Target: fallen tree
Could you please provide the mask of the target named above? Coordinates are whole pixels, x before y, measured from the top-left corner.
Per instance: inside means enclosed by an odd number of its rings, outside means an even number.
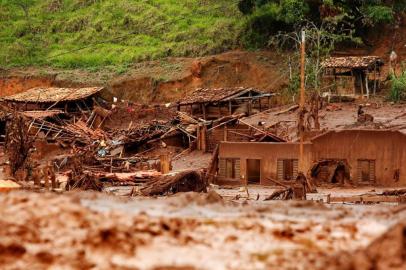
[[[199,171],[189,170],[190,171],[185,171],[174,174],[165,175],[158,177],[151,181],[141,190],[141,194],[147,196],[161,195],[172,194],[180,192],[207,192],[207,182]]]

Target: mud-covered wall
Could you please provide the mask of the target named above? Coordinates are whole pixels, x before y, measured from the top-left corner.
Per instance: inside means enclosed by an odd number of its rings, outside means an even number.
[[[375,184],[379,186],[402,186],[406,185],[406,172],[402,165],[406,163],[406,136],[399,132],[395,131],[369,130],[348,130],[344,131],[330,132],[313,139],[311,143],[305,143],[304,148],[303,162],[299,164],[299,171],[309,172],[313,164],[319,160],[328,159],[346,160],[350,166],[350,172],[351,180],[354,184],[358,184],[358,160],[362,159],[375,160]],[[247,159],[261,159],[261,184],[269,184],[268,178],[277,179],[277,159],[299,159],[299,143],[243,143],[221,142],[219,150],[219,158],[240,158],[241,184],[247,177],[246,167]],[[398,181],[394,178],[396,169],[400,172]]]
[[[260,143],[252,142],[248,143],[240,142],[224,142],[220,144],[219,153],[219,158],[240,158],[240,164],[241,184],[247,179],[247,168],[246,164],[248,159],[261,159],[261,165],[260,163],[261,170],[260,172],[261,176],[260,184],[266,185],[273,183],[266,178],[277,179],[277,159],[299,159],[300,143]],[[301,168],[308,168],[312,165],[308,162],[312,159],[309,157],[311,144],[307,143],[304,146],[304,154],[303,163],[299,163],[299,172]]]
[[[358,173],[357,167],[359,159],[375,160],[375,166],[376,184],[384,186],[400,186],[406,184],[406,171],[402,168],[406,161],[406,136],[396,131],[362,130],[349,130],[345,131],[330,132],[313,140],[312,155],[312,160],[316,161],[324,159],[346,159],[350,166],[350,173],[352,182],[357,185]],[[400,176],[398,181],[394,180],[395,170],[399,170]]]

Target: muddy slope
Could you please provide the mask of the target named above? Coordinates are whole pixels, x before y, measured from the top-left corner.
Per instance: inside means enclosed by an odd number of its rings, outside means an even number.
[[[108,100],[115,96],[122,99],[145,103],[154,102],[168,102],[177,100],[188,92],[200,87],[230,87],[241,86],[254,87],[268,91],[277,91],[286,81],[281,57],[272,52],[258,52],[232,51],[223,54],[199,58],[170,58],[158,61],[153,61],[135,64],[125,74],[119,75],[113,72],[105,71],[94,72],[78,71],[61,71],[42,68],[32,68],[21,70],[4,71],[0,73],[0,97],[21,92],[36,86],[59,86],[57,87],[100,85],[107,86],[103,94]]]

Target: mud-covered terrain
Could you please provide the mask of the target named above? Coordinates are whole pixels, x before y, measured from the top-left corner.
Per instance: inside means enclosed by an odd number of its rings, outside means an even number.
[[[399,269],[406,264],[400,252],[404,251],[404,237],[399,229],[391,230],[398,222],[406,219],[405,206],[328,206],[307,202],[271,202],[259,204],[238,204],[225,201],[213,192],[203,195],[188,193],[166,198],[139,198],[132,200],[92,193],[70,193],[62,195],[15,192],[1,195],[0,223],[2,228],[0,232],[0,269],[7,269],[390,269],[386,257],[380,259],[373,242],[380,237],[380,244],[389,242],[390,268]],[[384,235],[388,230],[396,236],[391,238]],[[368,258],[369,254],[374,254],[374,258]]]

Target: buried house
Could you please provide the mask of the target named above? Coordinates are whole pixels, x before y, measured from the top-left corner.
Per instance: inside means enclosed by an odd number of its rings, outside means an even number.
[[[264,93],[253,88],[236,87],[238,88],[201,89],[197,89],[178,102],[178,111],[185,112],[192,116],[201,118],[205,120],[211,120],[235,114],[243,113],[247,115],[251,115],[270,108],[271,106],[271,97],[275,94],[269,93]]]
[[[323,79],[324,88],[330,89],[333,94],[344,95],[359,95],[368,97],[371,93],[375,94],[380,87],[381,68],[384,64],[382,59],[376,56],[349,56],[347,57],[331,57],[324,60],[321,64],[324,70]]]
[[[386,130],[342,130],[340,131],[329,131],[304,143],[304,153],[302,161],[299,165],[299,151],[300,143],[296,142],[277,143],[267,142],[252,142],[248,143],[228,142],[222,142],[219,148],[218,183],[237,184],[249,183],[256,184],[271,184],[273,179],[283,182],[295,181],[300,168],[308,177],[312,177],[317,184],[351,184],[359,186],[365,185],[388,186],[406,186],[406,174],[402,166],[406,161],[406,135],[398,131]]]

